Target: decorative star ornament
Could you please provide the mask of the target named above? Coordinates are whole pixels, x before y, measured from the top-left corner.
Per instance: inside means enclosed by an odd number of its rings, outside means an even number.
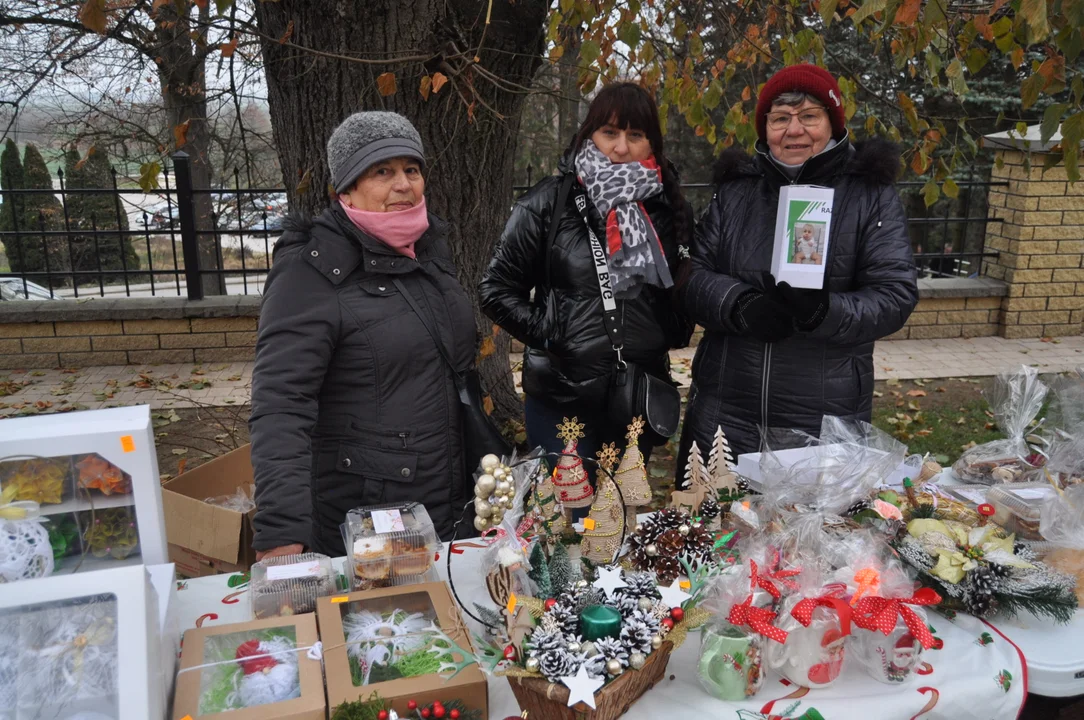
[[[594,693],[606,682],[602,677],[595,679],[590,678],[587,673],[586,664],[581,664],[575,676],[565,677],[560,678],[561,682],[569,688],[569,696],[567,704],[569,708],[582,701],[590,707],[596,709]]]
[[[663,603],[669,608],[681,607],[683,602],[691,598],[690,594],[681,589],[680,584],[680,580],[676,579],[670,586],[658,586],[658,590],[662,598]]]
[[[598,576],[593,585],[605,592],[608,599],[613,600],[616,589],[627,587],[626,583],[622,578],[622,569],[619,567],[598,567]]]

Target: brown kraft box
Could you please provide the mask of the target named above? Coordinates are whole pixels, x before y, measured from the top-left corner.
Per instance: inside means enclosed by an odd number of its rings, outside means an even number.
[[[430,607],[436,615],[435,623],[460,647],[473,651],[466,628],[445,582],[408,585],[342,594],[318,599],[316,612],[322,642],[329,712],[333,713],[341,703],[359,700],[366,700],[375,692],[403,717],[408,714],[407,702],[413,698],[421,707],[439,701],[461,700],[468,708],[481,710],[482,717],[488,717],[488,688],[485,676],[476,664],[470,665],[449,680],[434,674],[357,686],[353,685],[342,620],[343,614],[358,603],[372,603],[372,609],[391,606],[410,612],[427,611]]]
[[[199,714],[202,670],[187,670],[204,664],[204,647],[208,637],[291,626],[295,629],[296,648],[311,648],[318,640],[315,614],[309,613],[287,617],[278,617],[239,623],[212,626],[187,630],[184,635],[181,668],[177,680],[172,719],[183,720],[189,717],[210,720],[325,720],[327,714],[320,660],[309,658],[305,650],[298,650],[298,668],[301,690],[301,697],[282,702],[204,715]]]

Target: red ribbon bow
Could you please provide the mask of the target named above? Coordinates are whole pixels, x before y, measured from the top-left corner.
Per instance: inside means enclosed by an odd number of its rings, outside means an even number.
[[[751,589],[761,588],[767,592],[776,600],[781,599],[782,593],[772,580],[776,580],[792,591],[798,588],[798,584],[786,579],[800,574],[799,570],[777,570],[760,575],[756,561],[750,560]],[[778,569],[778,554],[776,554],[774,564]]]
[[[835,610],[838,616],[842,636],[850,635],[852,613],[851,609],[847,603],[839,597],[830,595],[825,595],[814,598],[806,598],[798,602],[791,610],[791,615],[805,627],[810,627],[814,611],[818,607],[823,607]]]
[[[743,603],[733,606],[728,617],[728,621],[735,626],[747,626],[754,631],[781,644],[786,642],[788,632],[771,624],[777,614],[766,608],[760,608],[751,606],[752,594]]]
[[[886,635],[890,634],[896,625],[897,617],[902,617],[911,634],[928,650],[934,643],[934,639],[928,627],[908,605],[927,606],[940,603],[942,598],[930,588],[921,588],[910,598],[887,599],[879,596],[868,596],[860,600],[855,607],[853,619],[855,626],[872,631],[880,631]]]

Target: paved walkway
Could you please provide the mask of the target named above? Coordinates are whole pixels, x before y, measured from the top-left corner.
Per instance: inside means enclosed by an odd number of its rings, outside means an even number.
[[[202,406],[246,405],[250,398],[252,362],[196,365],[121,366],[0,372],[0,417],[41,412],[52,412],[148,403],[155,411],[166,412],[175,408]],[[875,350],[875,370],[877,379],[925,379],[992,375],[1024,364],[1036,366],[1042,373],[1064,372],[1084,365],[1084,340],[1084,336],[1049,341],[990,338],[938,340],[904,340],[878,343]],[[674,378],[687,387],[690,381],[693,348],[671,353]],[[514,374],[519,388],[519,372]]]

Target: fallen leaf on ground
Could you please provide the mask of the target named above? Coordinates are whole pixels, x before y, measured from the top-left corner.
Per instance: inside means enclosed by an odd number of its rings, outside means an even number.
[[[891,386],[896,386],[900,384],[900,380],[896,378],[891,378],[887,380],[886,381],[886,385]]]
[[[966,424],[966,421],[964,417],[959,417],[956,422],[957,425],[962,425]]]
[[[183,455],[187,454],[188,450],[187,448],[175,448],[171,450],[171,454],[178,455]]]
[[[915,385],[920,386],[920,387],[925,386],[926,382],[925,380],[921,379],[917,379],[913,381]]]
[[[914,389],[916,390],[911,390],[906,393],[908,397],[927,397],[927,392],[923,390]]]
[[[883,393],[879,391],[873,391],[873,397],[878,398],[879,398],[883,397]]]
[[[996,424],[991,422],[987,422],[983,427],[987,430],[991,430],[996,429]]]

